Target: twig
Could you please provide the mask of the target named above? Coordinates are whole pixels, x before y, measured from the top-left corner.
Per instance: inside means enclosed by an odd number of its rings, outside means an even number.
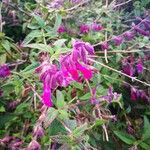
[[[88,60],[95,63],[99,64],[104,67],[110,70],[118,73],[131,79],[133,80],[131,81],[136,81],[150,87],[150,84],[147,83],[138,79],[135,78],[137,77],[132,77],[122,72],[108,66],[104,64],[89,58]]]
[[[122,3],[115,5],[115,7],[113,9],[120,6],[124,5],[132,1],[133,0],[130,0],[126,1]]]

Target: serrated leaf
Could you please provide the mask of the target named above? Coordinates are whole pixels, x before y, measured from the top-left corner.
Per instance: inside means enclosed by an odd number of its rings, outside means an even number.
[[[113,131],[116,136],[120,139],[127,144],[131,145],[132,144],[137,140],[133,137],[134,136],[129,135],[126,133],[119,131]]]

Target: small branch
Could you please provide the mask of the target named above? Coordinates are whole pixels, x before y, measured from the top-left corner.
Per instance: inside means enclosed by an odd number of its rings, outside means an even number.
[[[130,0],[126,1],[122,3],[115,5],[113,9],[117,7],[119,7],[128,3],[132,1],[133,0]]]
[[[122,72],[108,66],[104,64],[99,62],[92,59],[87,59],[90,61],[98,64],[112,71],[117,72],[117,73],[127,77],[131,79],[133,80],[131,81],[136,81],[150,87],[150,84],[147,83],[138,79],[135,78],[137,77],[132,77]]]

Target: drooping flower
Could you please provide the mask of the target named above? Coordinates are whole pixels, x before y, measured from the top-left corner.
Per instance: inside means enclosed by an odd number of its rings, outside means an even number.
[[[65,26],[61,25],[58,29],[57,32],[61,34],[62,33],[66,32],[66,30]]]
[[[84,34],[89,32],[90,31],[90,27],[88,25],[84,24],[80,25],[80,33],[83,33]]]
[[[0,78],[4,78],[9,76],[11,74],[10,71],[9,67],[6,65],[1,65],[0,68]]]
[[[135,26],[133,27],[135,31],[136,31],[140,34],[144,36],[149,36],[150,34],[150,32],[148,31],[146,31],[140,28],[140,27]]]
[[[118,46],[122,44],[123,40],[124,39],[120,36],[115,36],[113,39],[115,45]]]
[[[102,43],[101,44],[101,49],[104,50],[108,50],[109,48],[108,42],[106,41]]]
[[[92,30],[98,32],[96,31],[100,31],[103,30],[103,26],[101,24],[97,24],[95,21],[91,26],[91,28]]]
[[[77,70],[78,70],[82,73],[84,78],[88,80],[90,80],[91,79],[93,74],[92,75],[92,70],[91,69],[84,66],[79,63],[76,64]]]
[[[123,35],[125,39],[129,41],[133,39],[134,37],[134,32],[130,31],[126,31]]]
[[[133,67],[130,63],[126,63],[122,65],[122,69],[124,73],[132,77],[134,73],[134,71]]]

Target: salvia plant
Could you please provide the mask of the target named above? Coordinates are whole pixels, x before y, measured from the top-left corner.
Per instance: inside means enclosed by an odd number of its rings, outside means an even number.
[[[150,12],[149,8],[150,4],[149,0],[127,0],[129,1],[122,0],[118,1],[110,0],[44,0],[29,0],[25,1],[11,0],[4,0],[0,2],[0,112],[0,149],[17,150],[116,150],[120,149],[127,150],[150,150],[150,49]]]

